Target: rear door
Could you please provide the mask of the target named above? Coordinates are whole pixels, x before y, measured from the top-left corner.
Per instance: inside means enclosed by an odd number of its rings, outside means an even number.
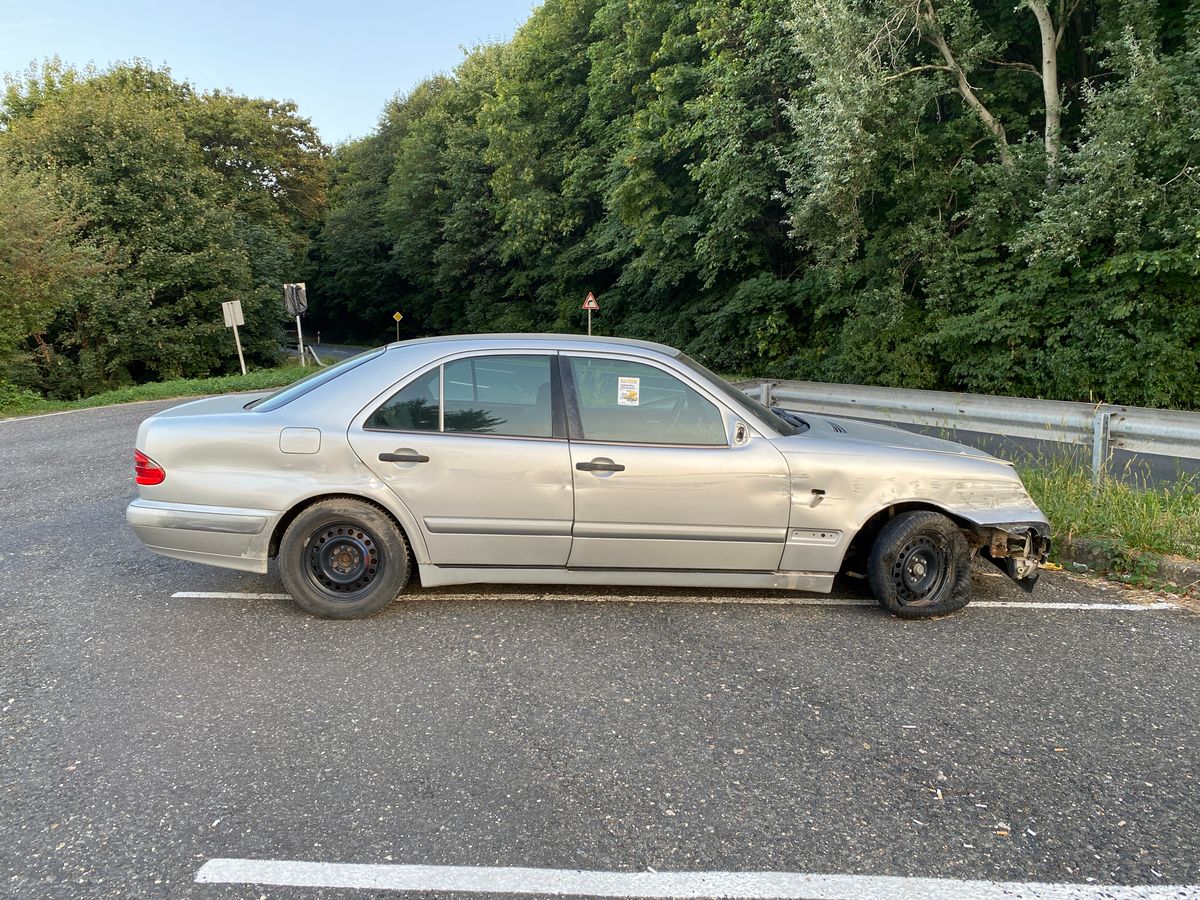
[[[357,454],[407,506],[420,523],[434,565],[531,567],[565,565],[570,552],[573,505],[569,450],[553,351],[514,353],[473,353],[441,362],[408,379],[390,397],[359,415],[351,425],[349,439]]]
[[[575,493],[574,539],[569,560],[570,567],[623,569],[638,568],[734,571],[777,571],[787,534],[790,500],[790,475],[784,458],[769,441],[735,418],[698,382],[690,382],[662,366],[616,354],[563,354],[562,360],[571,431],[571,456]]]

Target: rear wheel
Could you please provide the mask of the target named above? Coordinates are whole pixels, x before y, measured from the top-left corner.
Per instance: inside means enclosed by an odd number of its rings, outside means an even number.
[[[963,608],[970,600],[970,553],[965,537],[952,521],[940,513],[922,510],[899,514],[885,525],[876,539],[868,559],[868,577],[873,592],[880,604],[896,615],[905,618],[920,618],[945,614]]]
[[[394,523],[382,510],[369,504],[349,499],[334,499],[316,503],[302,511],[289,526],[281,542],[279,556],[280,572],[285,586],[295,602],[309,613],[327,618],[357,618],[372,615],[393,601],[408,583],[411,567],[411,557],[406,540]]]

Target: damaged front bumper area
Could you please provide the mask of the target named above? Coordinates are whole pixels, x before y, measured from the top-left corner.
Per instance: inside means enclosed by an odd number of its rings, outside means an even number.
[[[1051,540],[1048,526],[1043,522],[1018,522],[996,524],[977,528],[972,543],[973,549],[1003,572],[1027,593],[1031,592],[1040,575],[1040,564],[1045,561],[1051,550]]]

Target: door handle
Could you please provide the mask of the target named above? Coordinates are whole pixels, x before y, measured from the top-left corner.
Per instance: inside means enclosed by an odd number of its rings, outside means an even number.
[[[378,459],[385,462],[395,462],[424,463],[429,461],[428,455],[413,454],[391,453],[386,452],[379,454]]]
[[[576,464],[576,469],[582,471],[608,471],[617,472],[625,470],[625,466],[621,464],[606,462],[580,462]]]

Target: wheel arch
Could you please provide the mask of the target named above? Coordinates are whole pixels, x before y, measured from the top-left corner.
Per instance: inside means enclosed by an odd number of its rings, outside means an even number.
[[[367,494],[343,490],[334,490],[309,496],[299,500],[280,516],[273,529],[268,546],[268,558],[274,558],[278,556],[281,541],[290,524],[305,510],[318,503],[330,500],[351,500],[365,503],[382,511],[396,526],[406,541],[417,563],[422,564],[427,558],[426,550],[421,533],[408,511],[399,512],[391,506],[378,498]]]
[[[849,542],[839,570],[844,571],[849,567],[860,563],[865,567],[867,556],[884,525],[902,513],[914,511],[929,511],[944,515],[962,530],[967,537],[968,543],[973,552],[978,545],[977,537],[980,526],[964,516],[934,502],[922,500],[910,500],[890,504],[879,509],[866,518]]]

